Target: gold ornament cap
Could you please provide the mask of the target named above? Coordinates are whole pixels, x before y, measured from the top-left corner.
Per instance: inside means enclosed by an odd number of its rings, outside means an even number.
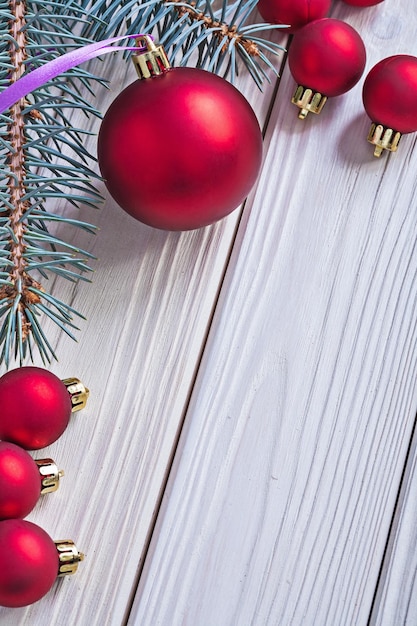
[[[309,112],[316,114],[320,114],[327,100],[327,96],[301,85],[298,85],[292,98],[291,102],[297,106],[300,110],[298,117],[303,120],[306,118]]]
[[[89,389],[85,387],[83,383],[77,378],[70,378],[62,380],[62,381],[71,397],[72,412],[75,412],[85,408],[89,394]]]
[[[84,560],[84,554],[79,551],[72,540],[58,540],[54,542],[58,553],[59,561],[58,577],[74,574],[77,570],[80,561]]]
[[[376,123],[372,123],[367,139],[371,143],[375,146],[374,152],[374,156],[380,157],[384,150],[392,152],[397,151],[402,134],[395,130]]]
[[[150,36],[145,35],[137,38],[136,43],[137,47],[144,45],[145,49],[136,53],[132,57],[139,79],[146,79],[163,74],[166,70],[172,68],[162,45],[156,46]]]
[[[53,492],[57,490],[59,486],[60,479],[64,474],[63,470],[59,470],[55,462],[49,458],[44,459],[34,460],[37,466],[40,474],[41,480],[41,495]]]

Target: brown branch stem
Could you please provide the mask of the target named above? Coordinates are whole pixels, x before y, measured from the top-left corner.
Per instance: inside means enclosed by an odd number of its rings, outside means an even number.
[[[252,56],[259,56],[259,49],[256,43],[242,36],[238,31],[236,25],[229,26],[228,24],[217,21],[202,12],[198,11],[194,8],[196,3],[192,1],[185,6],[183,5],[174,8],[180,16],[187,15],[192,21],[200,21],[202,26],[208,29],[219,29],[214,32],[214,36],[221,41],[226,37],[227,41],[222,48],[223,53],[227,50],[228,43],[233,39],[238,44],[242,45],[246,52]],[[184,0],[170,0],[169,4],[180,3]]]
[[[21,219],[28,206],[22,199],[25,194],[25,180],[26,176],[24,146],[25,142],[24,123],[22,109],[24,105],[23,101],[19,101],[10,108],[10,116],[13,120],[8,129],[9,136],[12,149],[9,159],[10,175],[8,184],[11,203],[13,207],[10,217],[10,225],[16,238],[10,242],[11,250],[11,257],[14,263],[14,267],[11,274],[14,283],[20,278],[25,267],[23,255],[25,247],[23,238],[24,232],[24,226]],[[10,42],[9,52],[11,63],[14,68],[11,74],[11,83],[15,82],[24,74],[24,62],[26,58],[26,37],[24,27],[26,23],[25,16],[26,11],[25,2],[17,0],[10,0],[10,9],[15,18],[10,24],[10,33],[14,41]]]
[[[23,113],[25,101],[21,100],[12,106],[9,113],[11,120],[8,129],[8,136],[11,147],[8,163],[10,173],[8,181],[9,195],[9,201],[13,208],[9,210],[9,221],[13,236],[9,240],[10,256],[13,265],[10,271],[10,280],[12,285],[0,289],[0,297],[8,297],[12,304],[16,297],[21,298],[18,308],[23,318],[22,322],[24,337],[27,335],[28,325],[24,311],[25,304],[39,298],[28,291],[28,287],[35,284],[39,289],[39,284],[30,277],[27,272],[27,263],[24,257],[26,246],[24,238],[26,228],[22,218],[30,206],[24,199],[26,192],[25,143],[25,125]],[[10,77],[10,83],[17,81],[23,74],[25,70],[24,63],[27,57],[26,47],[27,43],[24,27],[26,23],[26,0],[10,0],[9,7],[14,19],[10,21],[9,31],[12,38],[9,48],[10,61],[13,68]]]

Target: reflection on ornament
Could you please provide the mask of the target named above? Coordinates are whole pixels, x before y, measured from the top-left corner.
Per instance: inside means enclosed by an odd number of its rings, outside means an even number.
[[[109,192],[121,208],[138,220],[153,227],[169,230],[188,230],[202,227],[221,219],[237,208],[249,193],[257,178],[260,169],[262,156],[262,136],[257,119],[250,105],[239,91],[225,80],[205,70],[184,67],[170,69],[162,48],[154,46],[150,40],[148,53],[136,55],[135,60],[140,79],[130,85],[115,99],[103,119],[98,138],[98,156],[100,169]]]
[[[309,112],[320,113],[328,97],[338,96],[348,91],[358,82],[364,71],[366,60],[366,53],[364,44],[359,34],[351,26],[340,20],[329,18],[323,18],[306,25],[294,35],[288,54],[289,68],[298,85],[292,100],[300,109],[299,118],[304,119]]]
[[[379,62],[369,72],[364,82],[363,91],[363,102],[366,112],[373,122],[368,137],[368,141],[375,145],[374,155],[378,157],[382,154],[383,150],[396,151],[402,135],[417,131],[417,58],[409,55],[394,55]]]

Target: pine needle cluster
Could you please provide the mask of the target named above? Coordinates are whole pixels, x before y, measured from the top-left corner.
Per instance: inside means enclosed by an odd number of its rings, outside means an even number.
[[[88,205],[96,207],[101,199],[94,185],[98,177],[94,163],[95,157],[85,149],[86,129],[72,127],[71,114],[76,107],[89,116],[101,116],[93,104],[96,87],[106,82],[89,71],[88,67],[77,67],[52,80],[12,106],[0,118],[0,359],[8,365],[12,357],[22,362],[27,358],[32,359],[35,346],[45,363],[57,357],[42,328],[42,320],[47,316],[74,339],[75,319],[81,313],[46,290],[45,283],[50,276],[58,276],[73,281],[88,280],[90,253],[66,242],[56,235],[56,224],[94,232],[94,225],[51,212],[52,199],[62,199],[74,206]],[[130,33],[152,33],[165,47],[173,64],[192,64],[229,77],[233,82],[241,65],[250,73],[259,88],[268,76],[268,70],[276,71],[267,53],[276,54],[281,47],[260,37],[261,31],[271,27],[251,22],[257,0],[246,0],[234,3],[205,0],[193,2],[150,0],[144,3],[133,0],[0,0],[0,91],[18,80],[22,75],[75,48],[107,38]]]

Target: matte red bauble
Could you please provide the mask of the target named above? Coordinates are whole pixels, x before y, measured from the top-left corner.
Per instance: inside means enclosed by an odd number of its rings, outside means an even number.
[[[347,4],[353,6],[362,7],[366,7],[373,6],[380,3],[385,0],[342,0]]]
[[[363,101],[365,109],[372,121],[372,125],[368,140],[375,145],[375,156],[379,156],[384,149],[395,151],[397,147],[402,134],[409,133],[417,131],[417,58],[409,55],[395,55],[382,60],[371,69],[364,82],[363,91]]]
[[[9,607],[21,607],[29,605],[39,600],[49,591],[57,577],[73,574],[77,571],[79,562],[84,559],[84,555],[79,552],[72,540],[53,541],[47,533],[38,526],[25,520],[15,519],[0,521],[0,606]]]
[[[158,75],[141,79],[128,86],[114,101],[105,115],[99,132],[98,145],[99,166],[109,192],[124,210],[138,220],[148,225],[167,230],[189,230],[208,225],[224,217],[239,206],[254,185],[260,169],[262,154],[262,136],[255,114],[247,101],[239,91],[225,80],[209,72],[192,68],[165,69]]]
[[[7,607],[22,607],[33,603],[40,599],[49,591],[58,575],[59,565],[59,559],[55,543],[43,529],[28,521],[12,519],[0,521],[0,605]]]
[[[38,449],[46,446],[58,439],[67,427],[71,412],[84,406],[88,392],[77,379],[69,379],[62,381],[52,373],[42,368],[28,366],[9,371],[0,378],[0,439],[12,442],[30,450]],[[76,388],[78,383],[84,391],[75,388],[73,395],[70,387]],[[79,397],[83,399],[78,405]]]
[[[286,32],[293,33],[310,22],[325,17],[330,10],[331,0],[259,0],[257,7],[262,17],[266,22],[274,24],[283,24],[291,26]]]
[[[0,520],[15,518],[22,518],[29,514],[39,499],[41,491],[41,482],[38,467],[30,455],[24,450],[15,444],[8,442],[0,441]]]
[[[63,474],[51,458],[34,460],[24,449],[10,442],[0,441],[0,519],[22,518],[29,514],[37,502],[41,494],[50,493],[58,489],[60,479]]]
[[[298,86],[292,101],[301,109],[299,116],[302,120],[309,111],[316,113],[320,112],[327,98],[341,95],[349,90],[358,82],[364,71],[366,60],[366,50],[361,37],[350,25],[340,20],[329,18],[323,18],[306,25],[294,35],[288,54],[289,68]]]

